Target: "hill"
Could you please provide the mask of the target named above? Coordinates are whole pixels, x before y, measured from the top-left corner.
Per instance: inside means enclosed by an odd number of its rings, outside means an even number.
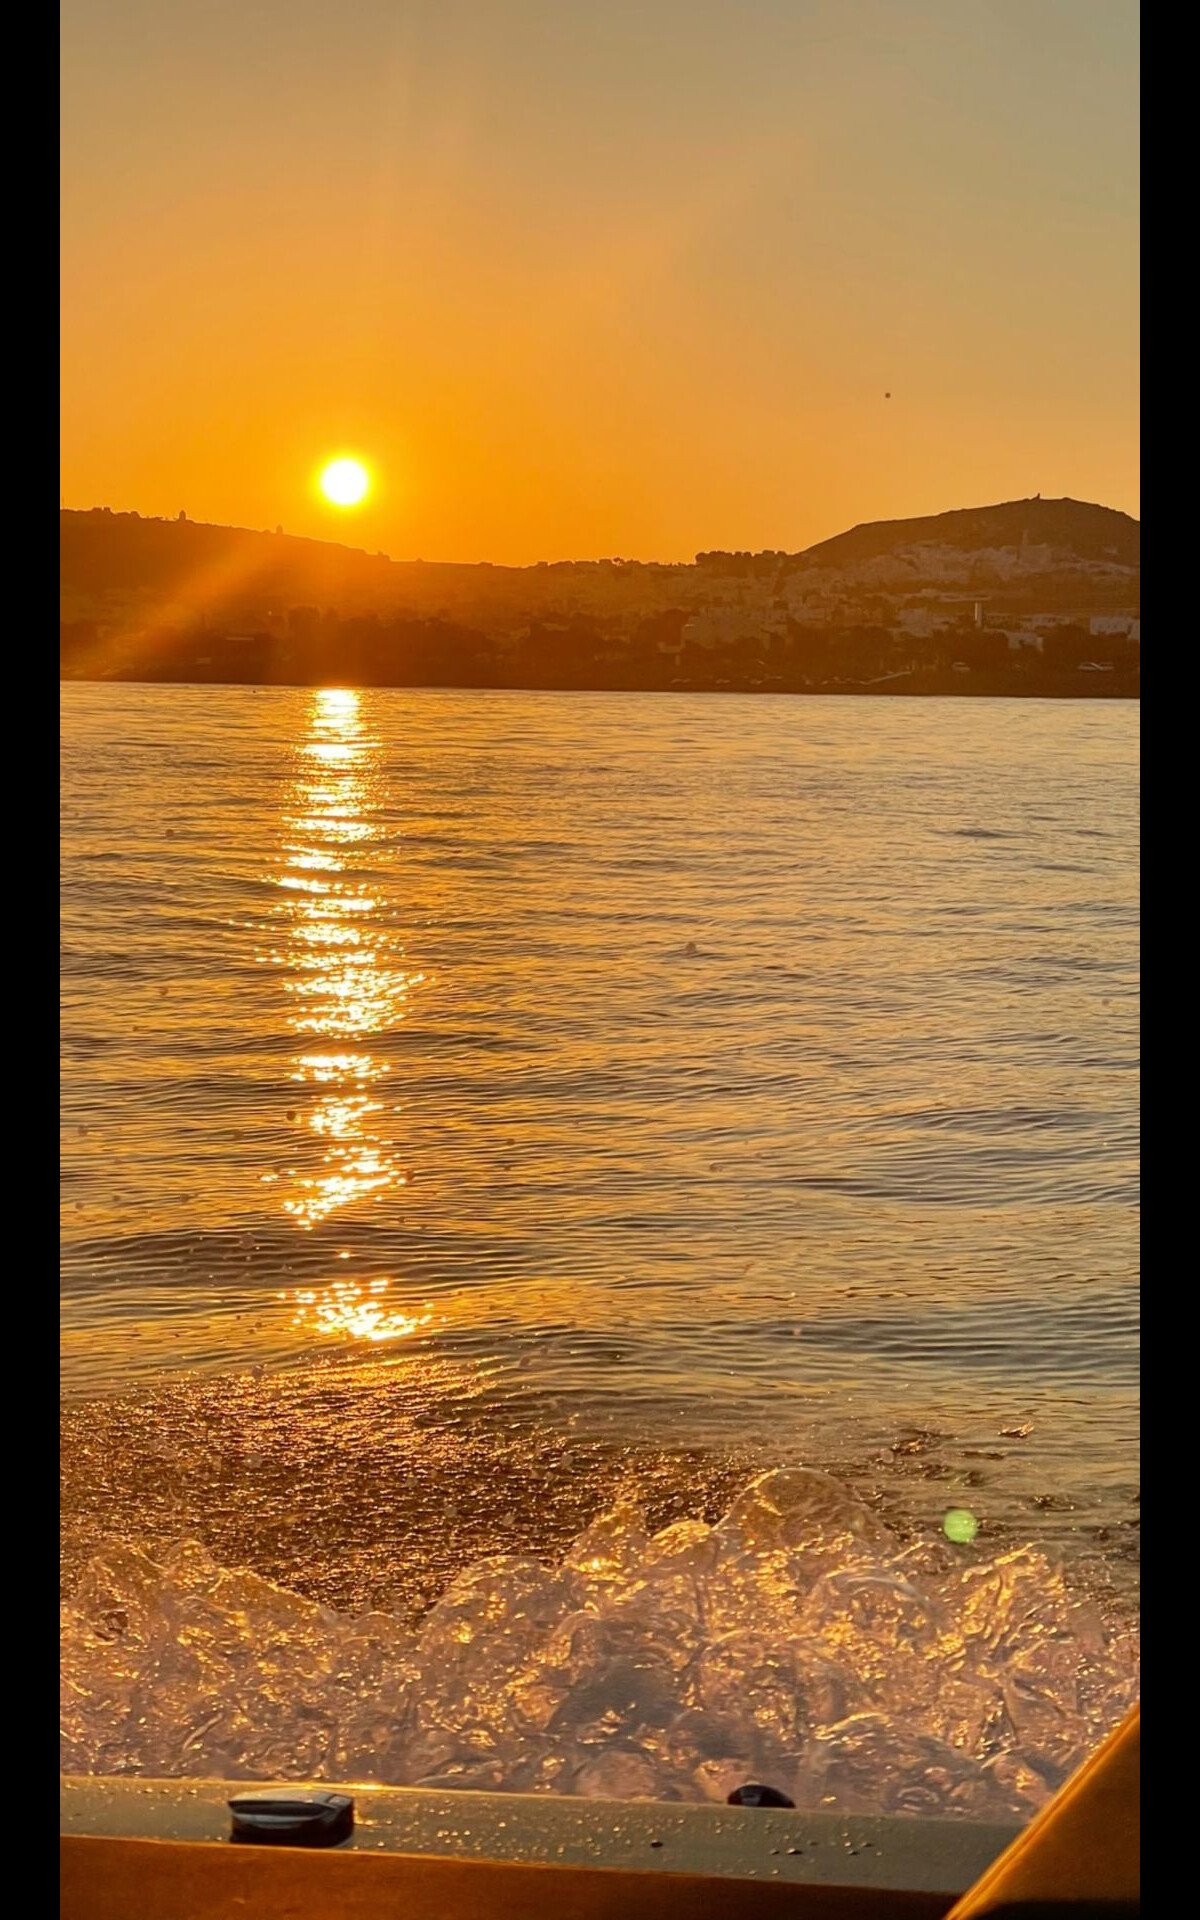
[[[180,520],[168,521],[96,508],[89,512],[60,512],[60,586],[79,593],[150,592],[169,600],[236,594],[249,587],[259,597],[337,604],[348,598],[376,600],[394,590],[396,570],[388,557],[333,543],[287,535]]]
[[[967,552],[1036,546],[1085,562],[1110,563],[1120,567],[1140,568],[1140,523],[1120,511],[1070,499],[1044,500],[1040,497],[910,519],[865,523],[822,542],[792,558],[806,567],[842,568],[915,547],[948,547]]]
[[[1140,524],[1122,512],[1090,503],[1035,498],[902,520],[865,523],[799,552],[757,555],[705,554],[703,567],[622,561],[563,561],[524,568],[399,560],[330,542],[187,521],[167,521],[101,510],[60,512],[60,586],[75,595],[150,594],[172,603],[253,596],[257,600],[384,611],[421,602],[477,600],[481,606],[557,596],[568,583],[593,591],[620,579],[627,588],[667,582],[684,593],[715,573],[746,571],[736,562],[756,561],[755,572],[852,571],[873,560],[915,555],[924,550],[972,555],[1023,551],[1052,557],[1057,571],[1074,564],[1126,571],[1140,568]]]

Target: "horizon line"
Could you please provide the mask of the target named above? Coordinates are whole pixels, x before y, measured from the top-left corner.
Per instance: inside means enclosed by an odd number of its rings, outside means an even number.
[[[1022,505],[1074,505],[1111,513],[1140,528],[1140,516],[1098,501],[1082,500],[1070,495],[1045,496],[1039,493],[975,505],[940,509],[935,512],[857,521],[804,547],[788,548],[697,547],[688,559],[639,558],[627,555],[578,555],[520,561],[430,559],[416,555],[399,558],[383,551],[351,546],[345,541],[312,534],[289,532],[280,522],[273,528],[260,528],[195,518],[182,509],[175,515],[146,513],[138,509],[95,504],[89,507],[68,506],[60,500],[60,515],[67,513],[132,518],[165,525],[185,525],[246,534],[255,537],[280,538],[335,548],[389,565],[479,568],[513,571],[528,571],[557,566],[633,566],[667,568],[694,568],[701,553],[797,558],[842,537],[870,528],[901,525],[908,521],[937,520],[953,514],[969,514]]]

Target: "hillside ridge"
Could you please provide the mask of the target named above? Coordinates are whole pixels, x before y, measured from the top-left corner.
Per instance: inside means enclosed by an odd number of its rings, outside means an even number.
[[[377,588],[398,580],[394,569],[432,575],[515,577],[598,567],[677,573],[692,571],[693,562],[563,560],[520,567],[487,562],[399,560],[334,541],[183,519],[168,520],[98,509],[60,509],[60,581],[84,590],[106,587],[171,587],[180,560],[201,558],[203,548],[214,556],[217,542],[261,563],[255,569],[261,579],[294,571],[317,587],[348,573],[363,585],[368,575]],[[896,520],[864,522],[809,547],[770,556],[787,569],[842,568],[914,547],[950,547],[965,551],[1034,545],[1084,560],[1133,567],[1140,566],[1140,522],[1118,510],[1072,499],[1045,500],[1034,498]]]

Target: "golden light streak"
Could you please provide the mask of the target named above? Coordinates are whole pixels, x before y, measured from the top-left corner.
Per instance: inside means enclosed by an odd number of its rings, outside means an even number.
[[[379,1121],[385,1104],[371,1092],[391,1070],[370,1042],[393,1031],[405,1018],[410,995],[425,977],[403,966],[403,951],[383,915],[384,904],[363,876],[378,835],[378,780],[372,744],[364,731],[361,696],[351,689],[315,690],[309,708],[309,732],[298,748],[298,770],[285,806],[282,868],[272,875],[280,894],[281,945],[269,958],[283,968],[283,987],[294,1003],[288,1017],[292,1031],[306,1043],[294,1059],[292,1079],[312,1092],[311,1103],[297,1118],[315,1152],[289,1172],[280,1207],[300,1227],[309,1231],[336,1213],[395,1197],[409,1182]]]

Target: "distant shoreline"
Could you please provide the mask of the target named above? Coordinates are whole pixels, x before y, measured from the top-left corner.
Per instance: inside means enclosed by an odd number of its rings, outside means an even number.
[[[1005,674],[974,673],[959,675],[932,673],[913,675],[880,684],[845,682],[758,684],[704,680],[677,681],[551,677],[494,678],[470,680],[396,679],[347,674],[344,681],[362,689],[472,691],[737,695],[786,697],[983,698],[1009,699],[1140,700],[1140,675],[1113,673]],[[60,673],[60,684],[230,686],[315,688],[339,683],[328,676],[264,679],[181,674],[78,675]]]
[[[1093,504],[1038,498],[905,521],[861,525],[802,553],[701,551],[691,564],[661,566],[614,559],[514,569],[409,563],[282,534],[96,512],[60,514],[60,677],[202,684],[494,687],[516,690],[836,694],[935,697],[1132,698],[1140,694],[1140,528],[1126,516]]]

